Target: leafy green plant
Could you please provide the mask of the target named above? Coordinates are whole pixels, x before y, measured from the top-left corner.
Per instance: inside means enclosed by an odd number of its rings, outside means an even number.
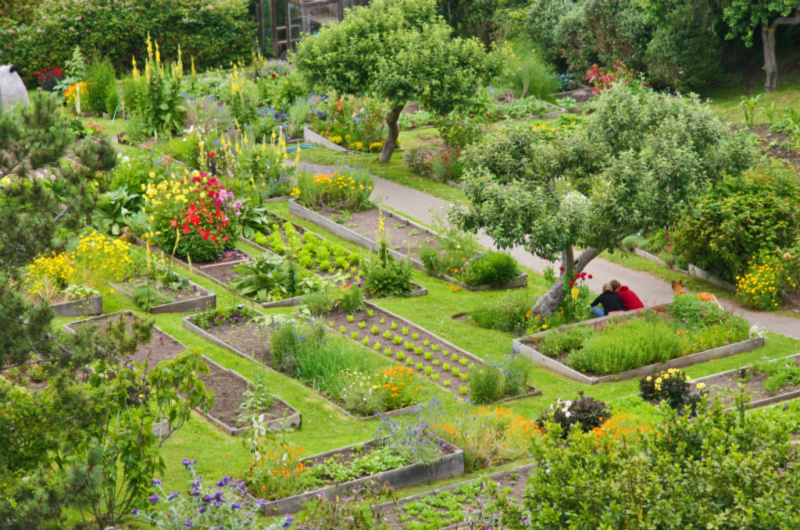
[[[547,333],[537,346],[538,351],[550,357],[556,357],[581,349],[586,342],[597,334],[596,328],[590,326],[577,326],[560,330],[554,330]]]
[[[472,372],[470,379],[470,393],[473,401],[477,404],[489,404],[499,399],[502,395],[503,374],[498,368],[491,366],[486,366]]]
[[[247,297],[252,298],[259,302],[267,302],[291,297],[297,295],[297,285],[293,288],[290,281],[291,277],[289,268],[286,263],[281,257],[269,254],[265,254],[251,261],[238,265],[233,271],[238,277],[230,284],[234,289]]]
[[[85,71],[84,79],[86,88],[85,101],[86,106],[85,109],[99,114],[106,112],[106,103],[110,93],[117,93],[116,84],[116,76],[114,68],[108,59],[99,59],[90,62]]]
[[[339,305],[346,313],[355,313],[364,309],[365,307],[365,302],[362,290],[358,287],[354,286],[341,290],[339,296]],[[359,324],[364,324],[363,322]]]

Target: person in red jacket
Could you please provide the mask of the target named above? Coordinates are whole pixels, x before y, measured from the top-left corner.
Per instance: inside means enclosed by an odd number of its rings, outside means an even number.
[[[627,287],[622,285],[616,280],[612,280],[610,283],[613,292],[617,293],[621,298],[626,311],[629,311],[644,308],[644,305],[636,294]]]

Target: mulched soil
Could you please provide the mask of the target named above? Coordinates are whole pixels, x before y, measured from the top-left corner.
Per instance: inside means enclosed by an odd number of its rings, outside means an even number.
[[[435,490],[420,498],[414,498],[400,499],[397,506],[388,503],[382,507],[385,511],[382,515],[382,521],[392,529],[406,529],[411,521],[422,522],[417,516],[411,517],[406,510],[410,502],[416,502],[428,498],[433,498],[440,490]],[[534,471],[534,466],[520,471],[510,470],[490,475],[486,478],[498,483],[500,492],[507,488],[510,492],[510,499],[519,500],[523,497],[529,475]],[[461,511],[457,515],[466,520],[464,512],[481,508],[491,501],[488,495],[479,494],[476,498],[472,499],[461,497]],[[478,528],[477,523],[460,522],[443,527],[448,530],[456,530]],[[505,526],[499,526],[491,514],[484,514],[482,528],[493,528],[498,529],[505,528]],[[434,506],[430,503],[428,507],[435,508],[445,518],[450,508]],[[482,483],[484,478],[476,478],[475,482]],[[455,489],[457,484],[446,489]]]
[[[430,233],[416,229],[403,220],[391,215],[391,212],[384,212],[384,225],[389,237],[389,242],[392,249],[402,254],[407,255],[414,259],[419,260],[419,253],[424,243],[436,247],[438,242]],[[348,221],[342,225],[365,237],[374,240],[379,228],[380,211],[376,206],[369,210],[353,213]],[[330,219],[337,215],[336,211],[326,210],[319,213]]]
[[[266,365],[272,367],[272,362],[269,350],[269,327],[258,324],[246,316],[239,316],[234,323],[227,323],[220,325],[213,325],[204,331],[248,356],[253,358]]]
[[[185,346],[170,336],[154,328],[152,331],[152,339],[147,343],[141,344],[133,355],[127,356],[122,360],[129,362],[133,361],[141,363],[147,362],[151,367],[161,361],[174,359],[180,353],[185,349]],[[106,315],[95,320],[86,320],[69,324],[69,327],[75,330],[86,325],[96,325],[103,330],[112,318],[118,319],[120,315]],[[128,331],[130,332],[131,328],[130,324],[132,320],[139,320],[138,317],[131,315],[126,315],[126,321],[128,324]]]
[[[788,161],[796,167],[800,167],[800,152],[797,151],[791,137],[785,134],[777,132],[770,132],[768,126],[760,126],[751,129],[751,132],[757,134],[761,139],[759,147],[765,153],[774,158]]]
[[[207,390],[214,392],[214,407],[209,410],[209,415],[232,428],[247,427],[247,423],[242,424],[237,421],[240,411],[240,406],[244,401],[244,394],[248,388],[247,380],[238,375],[209,364],[210,374],[202,374],[198,376],[205,384]],[[287,413],[291,413],[291,409],[277,398],[268,410],[259,411],[271,419],[281,418]]]
[[[788,384],[781,388],[779,392],[772,394],[768,393],[763,387],[763,382],[769,377],[760,372],[756,372],[751,369],[747,369],[743,374],[749,373],[749,378],[747,381],[736,372],[725,375],[721,375],[702,381],[706,386],[705,390],[709,392],[709,400],[716,397],[724,404],[729,405],[733,403],[736,395],[738,394],[740,385],[744,385],[746,393],[751,397],[753,402],[785,394],[796,391],[800,388],[796,385]],[[796,365],[800,366],[800,358],[795,358],[794,361]]]
[[[438,383],[447,389],[460,395],[459,386],[468,386],[468,383],[462,382],[460,378],[443,369],[444,362],[450,364],[452,369],[457,367],[462,373],[469,373],[469,365],[475,363],[470,358],[467,367],[452,361],[449,356],[455,353],[461,358],[466,352],[443,344],[437,339],[423,329],[411,324],[398,321],[378,308],[369,308],[373,310],[372,318],[366,311],[361,311],[353,315],[354,319],[352,323],[347,321],[347,313],[340,311],[329,314],[323,319],[324,323],[339,332],[341,325],[347,329],[345,336],[352,339],[351,335],[355,330],[359,332],[358,343],[368,336],[371,346],[380,341],[382,355],[386,348],[391,348],[392,352],[391,358],[397,362],[407,366],[405,358],[412,358],[414,364],[410,366],[416,368],[416,363],[422,363],[424,367],[430,366],[433,373],[440,373]],[[417,347],[423,347],[423,355],[418,355],[405,349],[405,342],[413,343]],[[398,335],[403,337],[403,342],[399,345],[394,344],[393,337]],[[405,356],[402,361],[397,360],[396,354],[399,350]],[[382,335],[387,330],[391,332],[392,338],[387,339]],[[372,326],[378,326],[379,330],[378,334],[373,334],[371,330]],[[407,335],[402,334],[402,327],[408,327],[409,331]],[[431,353],[431,360],[425,360],[424,353]],[[444,380],[451,380],[451,386],[443,386]],[[397,329],[392,331],[391,326],[393,322],[397,322]],[[438,353],[431,350],[433,345],[439,346]],[[357,326],[361,321],[367,325],[362,329]],[[434,360],[439,360],[439,366],[432,365]],[[424,346],[423,340],[429,340],[429,346]],[[448,357],[444,357],[444,350],[450,351]],[[413,333],[418,333],[417,340],[412,337]],[[380,319],[384,319],[384,324],[380,323]],[[423,371],[418,375],[424,375]]]
[[[204,274],[226,285],[235,280],[239,276],[232,271],[243,262],[249,262],[251,258],[244,252],[237,249],[227,251],[220,256],[216,261],[197,265],[194,267]]]

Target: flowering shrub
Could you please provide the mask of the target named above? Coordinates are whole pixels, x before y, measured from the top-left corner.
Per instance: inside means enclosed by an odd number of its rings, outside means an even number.
[[[736,299],[746,306],[758,310],[774,310],[780,306],[781,299],[779,292],[784,274],[782,259],[770,254],[765,254],[748,262],[748,271],[742,276],[736,276],[737,286]]]
[[[456,182],[460,181],[463,174],[463,164],[459,159],[461,150],[449,147],[446,147],[427,153],[426,158],[426,163],[430,169],[430,173],[435,180],[442,182]]]
[[[195,262],[207,262],[215,260],[223,251],[233,248],[237,235],[237,218],[240,213],[241,202],[213,176],[196,171],[178,177],[173,174],[167,180],[143,185],[145,208],[152,230],[148,236],[157,246],[182,258],[188,258]]]
[[[40,87],[43,91],[52,92],[56,86],[64,77],[63,71],[58,68],[45,68],[35,72]]]
[[[374,185],[374,179],[366,170],[343,167],[339,171],[328,174],[301,174],[298,178],[297,186],[291,195],[297,198],[300,203],[307,207],[317,210],[327,209],[339,211],[344,210],[355,212],[371,208],[370,196]]]
[[[151,504],[147,509],[135,509],[131,512],[137,519],[146,521],[155,528],[163,528],[182,530],[186,528],[253,529],[274,530],[290,528],[293,518],[287,515],[282,521],[266,525],[261,524],[260,506],[265,502],[260,500],[253,502],[247,496],[248,490],[245,482],[226,476],[212,485],[203,484],[203,479],[196,474],[196,462],[183,458],[183,464],[193,477],[187,492],[166,492],[160,479],[151,479],[154,486],[152,493],[148,498]]]
[[[380,152],[386,137],[384,124],[386,111],[381,102],[378,98],[370,97],[362,98],[354,96],[344,96],[337,99],[329,96],[316,102],[317,110],[311,113],[311,123],[314,130],[332,142],[352,150],[364,152]]]
[[[26,290],[31,297],[38,297],[52,301],[57,301],[74,299],[79,294],[83,295],[114,291],[108,285],[107,281],[121,281],[127,276],[132,263],[127,245],[119,240],[112,240],[96,232],[92,232],[80,237],[76,251],[38,258],[30,265],[25,281]],[[83,290],[75,288],[82,285]]]
[[[580,390],[578,399],[570,401],[557,400],[557,405],[551,405],[548,410],[543,411],[537,423],[541,428],[545,428],[548,421],[560,425],[562,431],[561,436],[567,439],[571,426],[576,426],[585,433],[600,427],[612,417],[611,411],[607,408],[605,403],[586,396]]]
[[[706,394],[704,383],[698,383],[695,387],[697,391],[693,390],[684,371],[677,369],[670,369],[659,373],[642,377],[639,382],[639,387],[645,400],[656,402],[666,401],[670,407],[682,412],[685,407],[689,406],[693,414],[702,396]]]
[[[77,102],[78,93],[82,94],[86,94],[86,82],[80,82],[75,84],[71,85],[65,90],[64,94],[65,102],[69,107],[74,108]]]
[[[641,84],[645,84],[639,80],[640,76],[635,70],[630,69],[621,61],[614,61],[613,69],[607,70],[604,67],[594,64],[585,75],[585,79],[592,85],[592,93],[596,94],[613,86],[618,83],[631,84],[632,82]]]

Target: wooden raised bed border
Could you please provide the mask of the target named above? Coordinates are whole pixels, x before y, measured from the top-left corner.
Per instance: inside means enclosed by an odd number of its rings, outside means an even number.
[[[462,450],[451,444],[437,437],[437,441],[444,447],[448,449],[450,453],[442,456],[432,464],[426,465],[417,463],[350,481],[337,485],[325,487],[320,489],[265,503],[262,507],[266,516],[299,512],[304,504],[321,496],[331,499],[373,481],[380,485],[387,484],[396,489],[404,488],[427,482],[464,474],[464,455]],[[373,442],[366,442],[331,451],[306,458],[301,461],[315,460],[321,462],[340,453],[351,450],[356,447],[366,445]]]
[[[683,368],[707,361],[728,357],[737,354],[751,351],[764,346],[764,338],[751,339],[676,358],[663,363],[658,363],[614,374],[599,376],[586,375],[538,351],[524,341],[534,338],[541,338],[552,332],[571,327],[593,325],[599,322],[604,322],[614,318],[624,318],[630,315],[643,311],[651,310],[662,306],[655,306],[625,313],[624,315],[612,315],[577,323],[519,338],[513,340],[513,346],[514,350],[524,355],[535,364],[549,369],[572,380],[591,385],[601,383],[611,382],[640,377],[671,368]]]
[[[216,294],[206,289],[187,279],[192,287],[196,289],[200,296],[186,300],[173,302],[151,307],[148,311],[153,314],[180,312],[191,312],[216,308]],[[118,284],[114,283],[110,283],[114,288],[132,300],[134,295],[129,291],[124,283]]]
[[[55,316],[60,317],[76,317],[102,315],[103,311],[103,302],[101,294],[87,298],[54,304],[52,306]]]

